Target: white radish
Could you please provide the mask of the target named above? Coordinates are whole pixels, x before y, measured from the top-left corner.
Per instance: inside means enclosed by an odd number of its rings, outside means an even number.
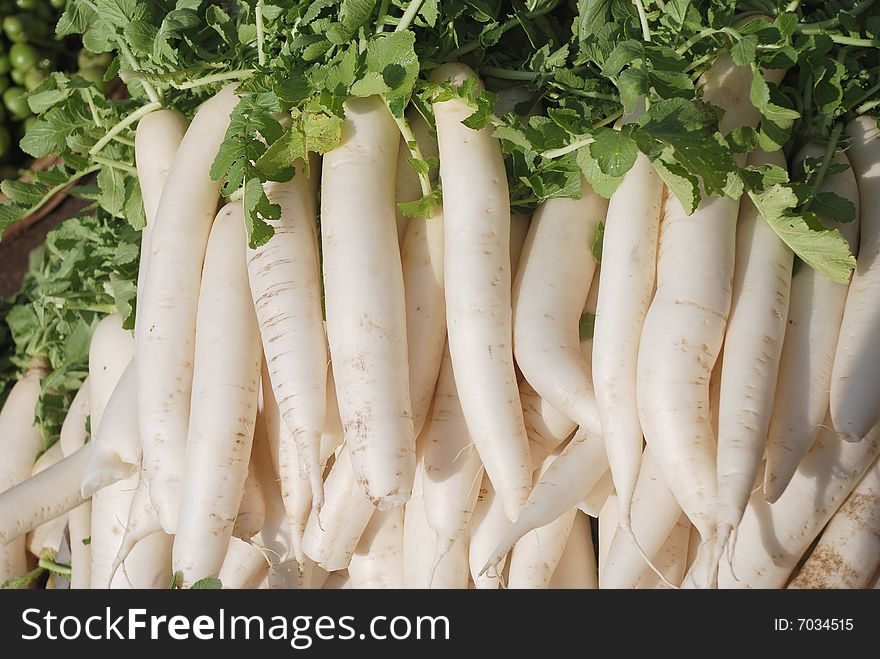
[[[110,400],[131,358],[134,348],[134,342],[130,332],[122,328],[122,318],[115,314],[106,317],[99,323],[93,334],[89,352],[89,390],[90,424],[93,441],[124,442],[132,424],[132,418],[114,414],[108,415],[106,425],[103,419]],[[92,496],[91,535],[90,547],[91,551],[90,586],[93,590],[107,588],[111,581],[111,569],[121,541],[125,522],[138,478],[136,472],[132,477],[114,482],[99,490]],[[123,428],[116,427],[116,423],[123,423]]]
[[[187,121],[178,111],[168,108],[164,108],[150,113],[139,120],[135,136],[135,161],[144,208],[146,223],[141,235],[141,250],[137,286],[137,299],[142,301],[150,255],[149,245],[155,219],[164,187],[179,147],[187,128]]]
[[[600,583],[605,582],[604,575],[605,569],[609,554],[615,538],[623,534],[617,533],[619,525],[618,505],[616,495],[612,495],[607,500],[600,512],[598,518],[598,575]]]
[[[351,585],[350,578],[347,570],[330,572],[323,586],[323,589],[328,590],[333,590],[350,589]]]
[[[42,514],[43,518],[29,530],[27,538],[29,552],[35,556],[39,557],[48,551],[53,558],[58,553],[64,543],[65,528],[67,524],[67,510],[55,515],[57,510]],[[14,490],[20,489],[22,485],[29,483],[33,484],[34,479],[41,473],[63,461],[63,453],[60,446],[57,442],[42,454],[33,466],[31,478],[15,487]],[[76,496],[75,477],[68,476],[62,480],[61,484],[67,492]],[[48,504],[48,494],[52,492],[51,480],[41,479],[43,483],[43,492],[44,502]],[[18,506],[19,502],[7,500],[7,502],[0,501],[0,510],[7,509],[11,506]],[[31,489],[31,498],[38,493]],[[64,508],[71,509],[74,505],[68,504]],[[0,534],[0,542],[4,541]]]
[[[410,497],[415,469],[415,444],[409,386],[404,284],[394,221],[394,190],[395,166],[399,136],[394,119],[380,97],[348,100],[341,145],[324,155],[321,204],[321,224],[327,329],[340,412],[356,478],[369,499],[383,511],[403,504]]]
[[[91,533],[91,501],[88,500],[71,510],[68,516],[68,531],[70,551],[71,576],[69,580],[71,589],[88,589],[90,584],[91,550],[88,543]],[[84,446],[89,436],[87,424],[89,411],[89,381],[86,377],[73,399],[60,431],[59,444],[66,458],[72,456]],[[78,477],[76,485],[78,491],[80,486]]]
[[[638,548],[627,534],[620,533],[615,535],[600,583],[600,588],[635,588],[642,576],[646,566],[643,555],[656,556],[679,520],[682,511],[661,473],[652,451],[646,447],[641,462],[640,473],[633,499],[632,516],[633,533],[638,543]]]
[[[507,587],[513,589],[547,589],[554,572],[564,552],[578,510],[574,506],[571,509],[548,524],[526,534],[515,544],[510,557]],[[536,483],[542,477],[556,456],[551,455],[546,458],[540,471],[536,472],[535,477]]]
[[[580,200],[558,198],[546,201],[534,213],[514,284],[513,303],[514,347],[517,363],[524,376],[542,398],[572,419],[584,430],[601,435],[601,428],[588,364],[581,353],[578,329],[581,315],[597,266],[591,252],[599,223],[605,219],[607,200],[599,197],[584,180]]]
[[[860,238],[857,263],[848,294],[833,367],[830,394],[831,415],[834,426],[846,440],[855,441],[864,436],[880,419],[880,389],[878,385],[877,374],[880,369],[880,351],[875,340],[876,329],[880,323],[880,312],[876,303],[880,286],[880,190],[880,130],[874,117],[862,116],[851,122],[846,129],[853,141],[847,152],[858,183],[859,204],[862,210],[860,220]]]
[[[658,253],[657,288],[643,325],[637,364],[637,395],[640,422],[647,442],[679,504],[707,543],[715,533],[717,481],[714,438],[709,407],[709,376],[720,353],[731,302],[738,202],[726,197],[705,197],[693,214],[688,215],[675,195],[669,195],[665,202]],[[754,73],[749,67],[736,66],[728,56],[719,57],[702,77],[701,92],[703,100],[725,109],[718,128],[725,134],[740,127],[757,125],[760,115],[748,96]],[[770,72],[766,77],[775,80],[781,78],[781,72]]]
[[[136,488],[132,496],[124,526],[124,531],[111,568],[111,575],[115,576],[119,568],[128,557],[136,544],[149,536],[162,530],[156,510],[150,498],[149,489],[144,471],[141,469],[138,478]]]
[[[40,456],[34,467],[32,477],[0,493],[0,545],[33,531],[39,527],[60,520],[62,532],[67,520],[67,514],[85,501],[80,492],[80,480],[83,468],[91,448],[90,444],[82,447],[64,459],[61,446],[57,443]]]
[[[599,513],[609,497],[614,493],[614,488],[612,475],[609,469],[596,483],[584,499],[578,503],[578,507],[581,511],[590,516],[598,517]]]
[[[415,437],[419,435],[426,419],[436,384],[446,335],[445,301],[443,283],[443,223],[442,210],[439,206],[432,209],[429,217],[404,218],[398,206],[397,210],[401,244],[400,251],[405,293],[407,336],[411,400]],[[423,193],[421,179],[409,162],[410,150],[405,140],[401,140],[396,175],[396,198],[399,203],[421,199]],[[431,133],[427,123],[416,111],[406,117],[424,159],[436,157],[438,153],[437,139]],[[428,171],[429,180],[436,178],[436,170]]]
[[[199,108],[179,147],[156,211],[148,254],[149,273],[139,298],[136,326],[138,363],[144,365],[137,370],[138,416],[145,466],[150,486],[150,494],[164,529],[174,533],[180,502],[180,490],[185,458],[195,350],[196,315],[205,252],[218,201],[219,183],[211,180],[209,172],[227,130],[230,115],[238,101],[232,86],[227,86]]]
[[[660,551],[652,558],[652,563],[663,576],[664,582],[651,568],[646,568],[642,577],[636,587],[640,589],[661,589],[668,588],[667,582],[676,587],[680,585],[686,573],[691,525],[686,515],[682,514]]]
[[[217,214],[208,243],[198,309],[191,410],[178,525],[174,540],[173,563],[175,574],[181,573],[184,586],[218,574],[227,550],[235,519],[241,504],[253,440],[260,385],[261,354],[257,322],[248,284],[244,240],[244,221],[241,204],[233,203],[226,206]]]
[[[299,590],[321,589],[329,574],[310,559],[306,558],[302,564],[294,560],[271,564],[268,571],[266,587],[270,589]]]
[[[251,541],[262,550],[272,566],[294,559],[293,542],[290,531],[287,512],[283,501],[278,472],[273,460],[268,431],[268,423],[266,417],[267,398],[264,393],[271,388],[263,388],[263,408],[258,412],[255,424],[251,456],[251,462],[261,486],[266,510],[264,523],[259,535]],[[308,492],[308,499],[310,502],[310,490],[307,483],[304,491]],[[283,425],[279,418],[278,425]]]
[[[565,549],[557,565],[549,584],[549,589],[598,589],[598,572],[592,537],[592,533],[588,516],[579,512],[575,517]]]
[[[271,387],[282,418],[292,435],[279,445],[279,471],[286,490],[302,471],[311,488],[314,505],[319,508],[323,503],[323,487],[318,456],[326,406],[327,346],[322,317],[320,270],[316,238],[316,201],[310,180],[305,175],[302,159],[294,163],[297,173],[290,182],[265,184],[267,198],[281,207],[281,220],[269,222],[275,232],[267,244],[247,251],[248,273]]]
[[[424,470],[417,470],[412,497],[405,506],[404,521],[404,587],[408,589],[466,589],[468,580],[468,538],[462,534],[440,561],[436,563],[437,549],[437,539],[435,533],[428,523],[423,495],[423,482]]]
[[[103,488],[92,496],[92,507],[90,544],[91,552],[90,589],[104,589],[110,587],[123,587],[127,581],[121,569],[114,572],[116,554],[118,554],[125,528],[125,522],[138,481],[138,475],[118,481]]]
[[[375,509],[359,485],[349,455],[350,446],[346,443],[337,457],[325,484],[325,505],[319,513],[315,508],[310,515],[303,536],[302,545],[303,553],[325,570],[330,572],[347,568],[360,539],[369,523]]]
[[[83,496],[88,497],[108,485],[136,474],[141,460],[137,417],[137,385],[135,361],[130,360],[107,401],[103,415],[107,421],[98,420],[104,431],[95,431],[100,426],[93,421],[93,439],[88,460],[83,469],[81,487]]]
[[[608,469],[606,453],[601,438],[587,433],[580,429],[558,457],[557,456],[537,481],[522,513],[499,541],[483,569],[499,564],[517,541],[530,531],[549,524],[575,507],[590,491]]]
[[[721,564],[719,588],[781,588],[809,546],[880,454],[880,425],[858,443],[844,443],[830,428],[824,428],[802,461],[786,489],[775,503],[769,505],[760,491],[753,494],[737,532],[737,539],[731,565]],[[699,556],[690,573],[699,569]]]
[[[863,589],[869,587],[875,574],[880,570],[880,462],[875,462],[874,466],[868,471],[829,522],[815,548],[790,584],[788,588],[823,589]]]
[[[510,211],[505,169],[500,145],[489,126],[477,132],[461,124],[473,111],[461,98],[434,103],[440,154],[445,226],[444,277],[446,296],[448,340],[464,415],[472,438],[509,519],[515,519],[528,497],[531,477],[528,443],[518,393],[512,346],[510,247]],[[432,71],[432,79],[459,85],[476,74],[461,64],[445,64]]]
[[[804,455],[819,433],[829,408],[829,393],[832,382],[832,368],[847,295],[847,285],[835,282],[810,267],[802,266],[792,276],[788,320],[782,351],[774,405],[767,442],[767,467],[765,472],[764,489],[767,500],[773,503],[781,496]],[[824,179],[820,192],[833,192],[852,202],[859,218],[859,191],[853,171],[849,169]],[[859,220],[845,224],[828,223],[841,231],[854,250],[859,241]],[[825,150],[809,145],[799,157],[821,157]],[[846,156],[840,153],[831,161],[837,164],[847,164]]]
[[[219,574],[219,578],[223,589],[256,589],[267,575],[269,567],[266,558],[257,546],[233,536],[231,540]]]
[[[459,538],[465,533],[476,504],[483,472],[483,467],[467,429],[458,396],[450,355],[447,348],[444,353],[432,409],[431,419],[419,439],[423,452],[417,468],[421,471],[425,513],[428,525],[436,535],[436,553],[434,560],[437,565]]]
[[[731,307],[723,348],[724,367],[721,372],[717,459],[718,497],[716,543],[719,558],[725,545],[732,540],[750,496],[764,452],[771,415],[787,319],[793,260],[793,252],[762,217],[749,199],[741,201],[736,233],[736,256]],[[749,163],[758,166],[768,164],[785,169],[785,160],[782,152],[768,153],[757,151],[750,154]]]
[[[707,542],[715,532],[716,483],[715,447],[709,408],[709,378],[720,351],[730,305],[734,262],[737,203],[727,198],[713,197],[705,199],[693,215],[688,215],[674,196],[667,198],[664,220],[661,229],[656,293],[645,320],[638,354],[637,397],[641,424],[648,444],[676,498]]]
[[[401,257],[405,290],[407,338],[411,396],[414,430],[417,437],[425,423],[437,382],[446,339],[446,321],[443,279],[443,216],[438,207],[430,218],[416,217],[410,219],[401,251]]]
[[[110,589],[167,589],[169,585],[169,576],[171,572],[172,560],[172,537],[162,531],[157,531],[147,536],[136,544],[118,572],[113,577]]]
[[[244,483],[241,503],[233,525],[232,535],[238,539],[249,540],[261,531],[265,523],[266,507],[261,485],[253,468],[253,460],[251,460],[251,466],[248,470]]]
[[[401,589],[404,583],[404,506],[385,511],[376,510],[362,535],[348,567],[352,587],[356,589]]]
[[[637,363],[639,340],[654,290],[659,225],[663,192],[662,182],[647,157],[640,153],[633,166],[609,201],[602,244],[602,283],[599,287],[593,342],[593,357],[592,378],[606,448],[620,507],[620,521],[625,532],[630,528],[632,499],[639,473],[643,441],[636,395]]]
[[[530,456],[533,464],[539,464],[572,434],[576,428],[576,424],[563,413],[556,409],[540,396],[524,378],[519,386],[520,396],[526,430],[529,441]]]

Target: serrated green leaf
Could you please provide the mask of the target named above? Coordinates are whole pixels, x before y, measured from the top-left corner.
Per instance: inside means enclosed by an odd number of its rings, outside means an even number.
[[[602,173],[614,177],[622,177],[633,165],[639,150],[631,135],[631,126],[627,126],[619,131],[611,129],[599,129],[594,136],[594,141],[589,147],[591,155],[596,161]]]
[[[619,186],[622,181],[622,177],[616,177],[610,176],[602,172],[597,162],[592,156],[589,148],[585,146],[577,150],[576,155],[576,162],[584,177],[588,182],[596,193],[605,198],[610,198]]]
[[[333,149],[341,143],[343,120],[339,117],[318,113],[305,112],[296,116],[284,134],[272,144],[256,162],[256,169],[270,177],[277,177],[291,168],[294,162],[298,159],[308,162],[307,153],[323,154]]]
[[[267,222],[279,220],[281,215],[281,206],[270,202],[259,179],[255,177],[248,180],[245,185],[242,201],[249,246],[253,249],[265,244],[274,234],[274,228]]]
[[[43,195],[42,186],[23,182],[13,179],[5,179],[0,184],[0,191],[12,201],[18,204],[26,206],[31,206],[39,202]]]
[[[730,53],[734,63],[740,66],[749,66],[755,62],[757,52],[758,40],[756,36],[752,35],[748,35],[743,37],[738,41],[734,45],[731,49]]]
[[[760,193],[749,192],[750,197],[760,213],[786,244],[807,264],[838,283],[847,283],[856,264],[856,260],[850,251],[848,243],[842,234],[836,229],[818,230],[810,226],[806,218],[793,212],[798,203],[797,195],[789,188],[779,185],[775,185]]]
[[[832,192],[818,192],[813,199],[811,209],[819,215],[826,219],[837,222],[846,223],[851,222],[855,219],[856,213],[855,207],[852,201]]]
[[[666,158],[662,156],[651,161],[660,177],[678,200],[687,214],[692,214],[698,206],[701,200],[701,194],[698,180],[684,168]]]

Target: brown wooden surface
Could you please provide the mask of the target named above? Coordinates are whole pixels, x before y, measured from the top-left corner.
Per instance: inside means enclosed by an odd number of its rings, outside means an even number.
[[[17,235],[14,240],[5,240],[0,243],[0,296],[6,296],[18,292],[23,277],[27,270],[28,264],[28,256],[31,250],[43,243],[49,230],[57,225],[62,221],[77,214],[88,202],[74,197],[65,197],[53,212],[31,224]]]

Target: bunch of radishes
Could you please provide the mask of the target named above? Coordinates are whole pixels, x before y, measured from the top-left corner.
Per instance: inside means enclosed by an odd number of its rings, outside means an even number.
[[[427,218],[398,218],[395,203],[421,197],[420,183],[391,112],[379,96],[346,101],[342,144],[318,161],[297,161],[293,181],[267,184],[266,193],[283,211],[266,246],[247,248],[241,200],[219,207],[219,185],[208,175],[239,97],[230,85],[202,106],[189,125],[173,109],[148,113],[137,126],[137,167],[148,224],[143,236],[134,337],[115,315],[104,319],[92,339],[88,379],[72,406],[59,443],[32,466],[40,436],[31,425],[42,367],[39,363],[16,385],[1,416],[0,582],[25,573],[25,533],[35,554],[59,548],[67,521],[73,587],[182,586],[218,577],[225,587],[532,587],[785,586],[817,535],[826,530],[791,585],[864,587],[873,583],[880,560],[880,380],[880,263],[880,132],[867,118],[849,124],[851,169],[828,177],[822,184],[859,208],[858,221],[842,227],[859,259],[851,285],[836,284],[806,266],[792,274],[793,253],[748,200],[709,197],[689,216],[642,154],[609,202],[584,183],[580,199],[549,199],[529,218],[511,214],[502,150],[490,127],[477,131],[461,123],[474,110],[458,97],[435,102],[436,139],[417,115],[410,118],[423,154],[439,154],[442,203]],[[752,71],[721,57],[704,77],[703,99],[724,109],[721,133],[758,123],[748,94]],[[474,72],[449,63],[432,71],[433,80],[461,85]],[[750,163],[785,165],[782,154],[755,152]],[[598,567],[586,515],[598,516]],[[600,265],[592,251],[604,223]],[[593,313],[595,332],[580,330]]]

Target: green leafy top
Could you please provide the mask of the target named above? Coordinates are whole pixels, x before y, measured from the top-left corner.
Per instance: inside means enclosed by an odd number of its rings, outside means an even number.
[[[13,207],[0,207],[0,223],[40,203],[43,194],[84,172],[101,170],[99,206],[139,227],[130,142],[134,116],[165,104],[189,114],[221,85],[237,80],[245,97],[235,112],[212,173],[227,195],[242,198],[251,246],[269,241],[280,209],[266,198],[261,183],[293,177],[293,162],[311,152],[324,153],[338,144],[345,99],[381,95],[413,150],[411,162],[421,177],[424,200],[404,205],[406,213],[428,213],[439,196],[406,123],[406,112],[412,108],[431,122],[431,100],[439,93],[457,93],[473,105],[470,127],[492,126],[504,149],[513,206],[526,210],[551,197],[579,195],[582,175],[603,195],[611,195],[640,152],[648,156],[672,192],[692,211],[706,194],[759,195],[765,192],[741,165],[752,149],[792,151],[807,141],[826,142],[835,127],[856,114],[876,111],[878,95],[878,9],[872,0],[843,1],[734,0],[513,0],[270,0],[152,0],[71,0],[57,27],[58,34],[82,33],[87,49],[115,54],[108,76],[118,73],[127,82],[132,101],[109,101],[78,78],[54,75],[30,99],[42,116],[24,141],[28,151],[59,150],[66,164],[39,188],[21,192]],[[721,56],[729,56],[753,75],[749,98],[761,115],[757,128],[722,132],[721,111],[703,100],[700,77]],[[426,82],[427,71],[454,59],[475,67],[493,93],[510,86],[525,87],[529,97],[513,112],[496,116],[488,93],[477,96],[474,84],[453,92]],[[848,277],[847,255],[836,251],[828,257],[826,271],[839,280]],[[770,68],[789,71],[780,85],[767,82],[760,73]]]
[[[46,449],[56,440],[70,401],[88,373],[88,351],[92,333],[100,318],[109,313],[119,312],[128,328],[133,326],[135,294],[139,249],[139,233],[130,226],[101,211],[96,214],[70,218],[49,233],[43,246],[31,254],[29,270],[20,293],[6,312],[1,335],[7,331],[15,349],[9,361],[20,371],[24,371],[34,357],[45,357],[52,371],[41,382],[41,394],[36,410],[36,422],[40,426]]]

